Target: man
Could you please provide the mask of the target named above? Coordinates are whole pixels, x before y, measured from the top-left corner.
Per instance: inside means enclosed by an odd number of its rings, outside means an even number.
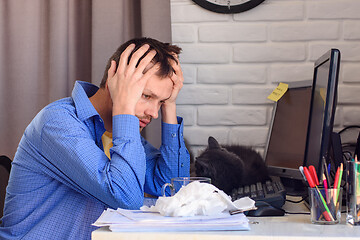
[[[176,116],[176,98],[183,84],[183,77],[178,58],[180,48],[148,38],[132,39],[121,46],[109,60],[100,88],[86,82],[76,82],[71,97],[59,100],[45,107],[34,119],[26,129],[15,156],[8,186],[3,218],[0,227],[0,239],[90,239],[90,234],[94,229],[91,225],[107,207],[137,209],[143,205],[144,193],[159,196],[162,185],[173,177],[189,175],[189,155],[185,147],[182,135],[183,128],[182,119]],[[157,118],[160,108],[162,115],[162,144],[158,151],[140,136],[140,132],[153,118]]]

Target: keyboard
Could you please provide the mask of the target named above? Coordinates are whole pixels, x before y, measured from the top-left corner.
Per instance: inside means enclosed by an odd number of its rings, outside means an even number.
[[[274,179],[264,182],[265,183],[259,182],[251,185],[243,186],[233,190],[231,196],[233,201],[243,197],[249,197],[255,201],[255,202],[260,201],[264,201],[277,208],[281,208],[285,204],[286,196],[286,191],[280,179],[281,178],[272,178]]]

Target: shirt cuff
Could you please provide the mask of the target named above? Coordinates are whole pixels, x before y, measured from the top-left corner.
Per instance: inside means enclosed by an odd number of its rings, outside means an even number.
[[[180,141],[183,137],[183,120],[181,117],[177,117],[178,123],[179,124],[170,124],[163,122],[162,123],[162,144],[165,145],[170,146],[175,148],[179,148],[180,146]]]
[[[139,120],[136,116],[132,115],[122,114],[121,115],[117,115],[113,116],[113,121],[112,134],[113,140],[117,138],[121,138],[125,137],[126,138],[130,138],[139,137],[140,133],[140,129]]]

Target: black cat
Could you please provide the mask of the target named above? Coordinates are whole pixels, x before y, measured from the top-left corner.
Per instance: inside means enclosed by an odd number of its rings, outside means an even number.
[[[252,184],[258,182],[263,182],[270,179],[265,163],[260,155],[254,150],[248,147],[236,145],[227,145],[220,146],[216,139],[210,136],[208,140],[208,146],[200,155],[192,166],[196,168],[191,171],[195,170],[196,176],[210,177],[213,185],[222,190],[229,195],[230,195],[233,189],[238,187]]]

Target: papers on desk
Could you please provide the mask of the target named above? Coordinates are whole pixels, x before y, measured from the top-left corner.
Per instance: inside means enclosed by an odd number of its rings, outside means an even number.
[[[145,231],[204,231],[250,230],[248,220],[242,212],[250,210],[255,208],[255,201],[247,197],[239,199],[233,202],[231,201],[231,197],[227,195],[221,190],[210,184],[197,182],[196,181],[182,187],[173,197],[160,197],[155,201],[152,202],[146,201],[144,206],[140,210],[110,209],[105,210],[99,218],[93,225],[100,227],[108,226],[111,231],[134,231],[138,232]]]
[[[162,232],[171,231],[205,231],[250,230],[248,220],[243,213],[232,215],[228,213],[224,213],[214,216],[204,216],[182,217],[169,217],[163,216],[158,213],[139,210],[131,210],[119,209],[115,210],[111,209],[106,209],[99,218],[93,225],[99,227],[108,226],[111,231],[126,231],[135,232],[158,231]]]

